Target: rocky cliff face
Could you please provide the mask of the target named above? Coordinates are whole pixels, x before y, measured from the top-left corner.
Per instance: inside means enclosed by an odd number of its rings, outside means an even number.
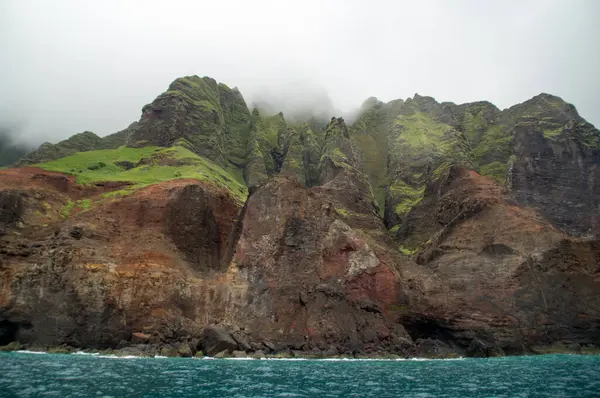
[[[283,114],[267,115],[248,110],[239,91],[197,76],[178,79],[144,111],[139,122],[110,138],[106,151],[76,152],[34,168],[0,170],[0,345],[16,340],[26,344],[111,348],[133,345],[144,352],[189,355],[200,349],[219,355],[240,351],[292,355],[351,355],[391,353],[406,356],[496,355],[543,351],[556,343],[573,350],[600,344],[600,242],[598,238],[598,199],[599,132],[578,116],[574,107],[546,94],[503,111],[486,102],[456,105],[421,96],[384,103],[372,98],[364,103],[354,124],[335,117],[323,128],[311,123],[288,123]]]
[[[561,99],[547,94],[542,94],[528,101],[503,111],[486,102],[457,105],[450,103],[437,103],[433,98],[416,95],[403,102],[395,101],[385,105],[373,98],[365,103],[357,121],[352,126],[359,149],[370,158],[366,166],[374,169],[369,174],[371,183],[375,186],[380,206],[384,207],[384,218],[389,228],[402,230],[410,211],[423,200],[426,186],[442,177],[450,165],[461,165],[477,171],[509,190],[521,205],[534,207],[557,226],[566,232],[580,236],[598,236],[598,179],[597,175],[599,132],[577,114],[575,108]],[[382,159],[388,159],[384,165]]]
[[[143,107],[140,122],[128,137],[127,146],[142,147],[150,145],[169,146],[182,142],[193,151],[224,166],[230,163],[238,167],[243,167],[250,124],[250,115],[244,99],[236,88],[231,89],[224,84],[218,84],[213,78],[193,76],[176,79],[169,87],[167,91],[160,95],[150,104]]]

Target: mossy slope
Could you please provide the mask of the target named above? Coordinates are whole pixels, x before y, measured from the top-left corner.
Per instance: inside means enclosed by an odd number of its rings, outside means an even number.
[[[67,139],[54,144],[48,142],[44,143],[37,149],[26,154],[17,161],[15,165],[20,166],[48,162],[66,157],[81,152],[105,149],[115,149],[125,144],[130,133],[138,126],[136,121],[125,129],[105,137],[100,137],[92,132],[88,131],[76,134]]]
[[[234,168],[241,170],[244,165],[251,120],[249,111],[241,94],[236,88],[231,89],[223,83],[218,83],[210,77],[187,76],[175,80],[164,93],[160,95],[150,104],[143,107],[141,117],[137,126],[128,137],[127,145],[133,147],[143,147],[151,145],[168,147],[176,144],[178,140],[185,140],[190,150],[213,161],[227,169]]]
[[[352,140],[350,130],[343,119],[334,117],[327,126],[319,164],[319,184],[325,188],[331,196],[337,211],[351,222],[357,222],[366,215],[368,218],[378,214],[379,210],[375,201],[372,188],[367,175],[362,168],[362,155]]]
[[[385,205],[385,192],[388,182],[387,162],[389,143],[389,132],[390,122],[394,120],[404,102],[403,100],[397,100],[386,104],[375,98],[369,98],[362,105],[357,119],[350,128],[351,132],[351,139],[362,154],[362,167],[367,175],[372,186],[377,203],[380,209],[384,209]]]
[[[58,159],[80,152],[93,150],[99,145],[102,140],[99,136],[89,131],[84,131],[86,132],[76,134],[67,139],[56,144],[52,144],[48,142],[44,143],[36,150],[29,153],[18,161],[16,164],[20,166],[24,165],[50,161]]]
[[[113,194],[127,194],[134,190],[153,184],[170,180],[188,178],[211,182],[217,186],[228,189],[239,202],[243,202],[247,195],[247,190],[240,178],[230,174],[210,160],[203,158],[180,146],[165,148],[152,146],[140,148],[129,148],[124,146],[117,149],[82,152],[54,161],[34,165],[46,170],[61,172],[75,176],[78,183],[89,184],[112,181],[117,182],[130,182],[130,186],[123,190]]]

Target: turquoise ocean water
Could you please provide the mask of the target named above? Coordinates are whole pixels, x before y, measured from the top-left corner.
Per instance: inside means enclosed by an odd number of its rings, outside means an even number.
[[[0,353],[0,397],[255,397],[287,396],[298,397],[343,397],[348,396],[405,397],[600,397],[600,356],[553,355],[530,357],[512,357],[488,359],[426,360],[226,360],[168,358],[119,358],[88,355],[61,355],[18,353]]]

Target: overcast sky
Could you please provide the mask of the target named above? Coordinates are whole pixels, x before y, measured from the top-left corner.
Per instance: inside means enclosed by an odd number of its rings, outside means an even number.
[[[266,92],[278,97],[323,99],[325,91],[338,109],[350,110],[372,95],[386,101],[418,94],[434,96],[438,101],[466,102],[487,99],[502,109],[543,92],[553,93],[576,105],[581,115],[600,127],[600,0],[444,0],[420,1],[334,0],[270,1],[258,0],[164,1],[0,0],[0,123],[16,126],[27,139],[56,141],[87,129],[103,135],[122,129],[140,116],[142,106],[157,97],[178,75],[208,75],[231,86],[238,86],[248,101]]]

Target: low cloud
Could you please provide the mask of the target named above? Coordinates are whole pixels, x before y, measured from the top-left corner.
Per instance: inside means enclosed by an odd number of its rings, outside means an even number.
[[[415,92],[458,103],[486,99],[504,108],[547,91],[575,104],[583,117],[600,126],[600,55],[596,50],[600,29],[596,16],[600,15],[600,2],[593,0],[513,0],[493,3],[471,0],[443,1],[363,1],[347,0],[288,2],[263,0],[210,2],[184,1],[124,1],[83,2],[76,0],[5,0],[0,3],[0,46],[3,59],[0,63],[0,122],[19,127],[10,131],[21,141],[29,142],[56,141],[88,129],[102,136],[119,130],[140,117],[140,108],[166,89],[174,78],[187,75],[209,76],[240,89],[249,104],[258,103],[282,110],[289,118],[306,112],[345,113],[357,108],[368,97],[375,96],[384,101],[412,96]]]

